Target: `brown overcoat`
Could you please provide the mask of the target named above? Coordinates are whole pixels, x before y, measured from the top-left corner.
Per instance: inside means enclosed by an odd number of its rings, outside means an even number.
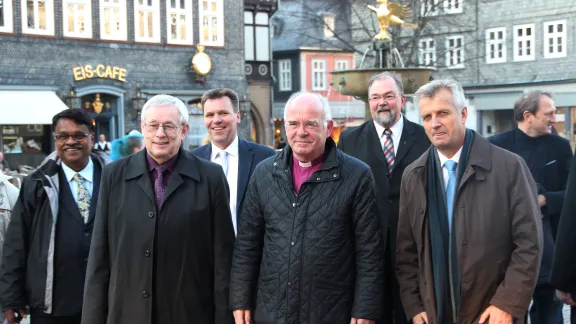
[[[541,256],[542,235],[540,210],[538,206],[536,186],[525,163],[519,156],[494,146],[481,136],[476,134],[470,153],[469,160],[456,193],[454,219],[456,234],[456,242],[461,284],[461,301],[458,317],[458,324],[478,323],[480,315],[488,306],[493,305],[511,314],[516,319],[523,318],[528,308],[538,275]],[[436,313],[427,204],[427,179],[429,150],[405,170],[402,182],[396,256],[397,260],[396,271],[402,300],[407,316],[411,318],[421,312],[426,312],[430,324],[436,324]]]

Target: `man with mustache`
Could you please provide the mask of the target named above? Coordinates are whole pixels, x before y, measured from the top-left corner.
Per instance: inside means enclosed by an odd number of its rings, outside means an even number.
[[[341,134],[338,146],[342,151],[361,160],[370,166],[375,178],[377,203],[382,224],[384,244],[385,248],[383,256],[385,260],[387,281],[383,306],[383,315],[379,323],[391,323],[402,324],[407,322],[401,302],[395,272],[395,260],[396,232],[398,220],[401,178],[405,168],[424,153],[431,144],[422,127],[406,119],[402,114],[406,101],[403,91],[402,81],[398,75],[386,72],[374,76],[370,79],[368,91],[369,102],[372,119],[357,128],[347,130]]]
[[[569,141],[556,135],[552,135],[552,127],[556,120],[555,113],[556,109],[551,93],[535,90],[522,95],[514,105],[514,114],[517,125],[515,129],[494,136],[489,139],[491,143],[521,156],[528,166],[532,175],[538,186],[538,201],[542,215],[542,221],[544,242],[542,262],[530,312],[531,323],[554,324],[562,323],[562,302],[555,297],[555,289],[549,282],[554,251],[554,243],[559,219],[562,209],[569,172],[573,154]]]
[[[542,230],[535,183],[525,162],[517,155],[493,145],[472,130],[466,128],[467,110],[463,89],[455,80],[434,80],[421,87],[415,95],[426,132],[433,146],[405,170],[401,187],[400,214],[398,227],[396,272],[405,311],[415,324],[484,324],[495,323],[504,324],[521,323],[529,304],[536,283],[541,256]]]
[[[32,324],[80,324],[85,279],[89,252],[102,171],[104,167],[109,161],[104,152],[92,151],[94,144],[94,129],[90,116],[81,109],[67,109],[54,116],[52,124],[54,131],[53,135],[56,142],[56,151],[46,158],[39,168],[23,180],[20,196],[13,211],[10,225],[6,233],[3,258],[3,265],[0,272],[0,303],[9,324],[18,323],[24,317],[26,308],[30,308]]]

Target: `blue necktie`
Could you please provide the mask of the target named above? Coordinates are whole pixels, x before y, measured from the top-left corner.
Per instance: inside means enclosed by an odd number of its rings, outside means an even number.
[[[448,219],[449,233],[452,229],[453,213],[453,205],[456,188],[457,176],[456,172],[457,162],[449,160],[444,162],[449,174],[449,179],[446,188],[446,202],[448,214]]]

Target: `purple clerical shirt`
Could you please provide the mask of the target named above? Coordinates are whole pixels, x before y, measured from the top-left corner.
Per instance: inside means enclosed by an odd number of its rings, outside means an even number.
[[[314,160],[307,166],[302,166],[298,160],[293,156],[292,173],[292,178],[293,184],[296,194],[299,194],[300,189],[303,183],[310,178],[311,175],[315,172],[323,165],[325,155],[323,153],[321,156]]]

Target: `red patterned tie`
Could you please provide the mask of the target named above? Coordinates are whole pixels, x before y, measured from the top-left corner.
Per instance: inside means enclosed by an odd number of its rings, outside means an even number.
[[[383,149],[386,160],[388,164],[389,173],[391,176],[394,165],[395,159],[394,149],[394,145],[392,139],[392,131],[389,129],[385,129],[384,134],[386,136]]]

